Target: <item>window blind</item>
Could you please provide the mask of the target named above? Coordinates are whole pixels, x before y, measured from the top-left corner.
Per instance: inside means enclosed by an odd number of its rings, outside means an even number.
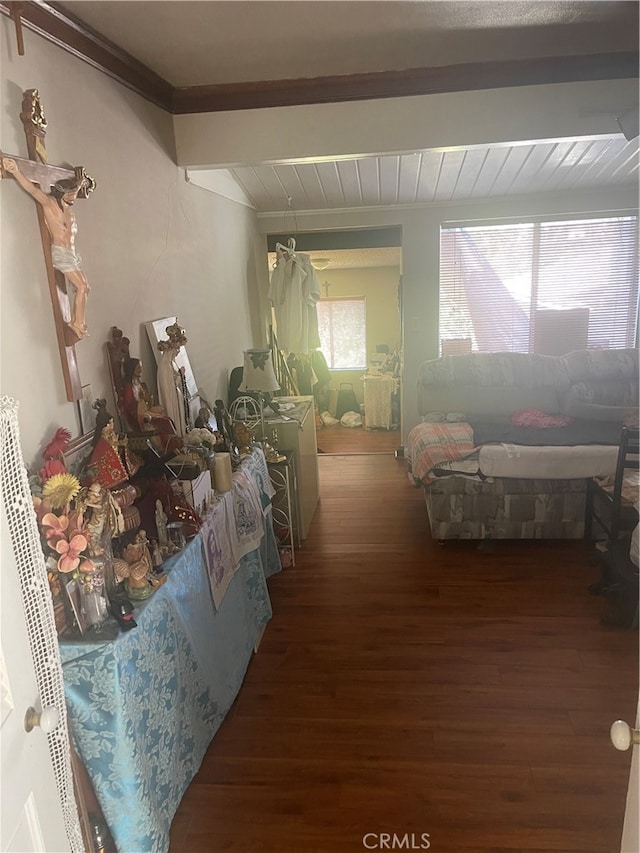
[[[559,355],[580,348],[619,348],[635,346],[638,311],[638,222],[635,216],[596,219],[505,224],[494,226],[441,228],[440,281],[440,334],[442,351],[455,351],[457,342],[470,338],[473,351],[488,352],[511,351]]]
[[[321,349],[330,369],[366,369],[366,317],[364,297],[349,297],[347,298],[331,298],[321,299],[317,304],[317,312]]]

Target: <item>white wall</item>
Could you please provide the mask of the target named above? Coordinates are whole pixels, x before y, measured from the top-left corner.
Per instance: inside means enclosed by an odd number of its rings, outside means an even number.
[[[210,399],[226,395],[228,369],[242,362],[242,349],[263,342],[259,308],[268,284],[263,239],[258,233],[254,211],[186,181],[183,170],[175,165],[172,118],[102,74],[28,31],[24,31],[26,56],[17,56],[13,23],[6,17],[0,18],[1,95],[0,150],[26,158],[26,147],[20,115],[23,89],[38,88],[48,121],[47,146],[49,163],[83,165],[98,182],[91,199],[77,201],[78,246],[91,287],[86,315],[91,337],[75,346],[82,383],[91,383],[93,396],[111,396],[104,347],[111,326],[118,325],[131,340],[131,354],[143,357],[148,385],[155,387],[155,362],[144,332],[144,322],[176,313],[189,338],[187,349],[198,384]],[[63,425],[78,435],[79,427],[75,405],[66,401],[34,201],[9,178],[0,182],[1,241],[1,393],[20,399],[23,453],[30,463],[55,428]]]
[[[544,194],[457,204],[436,204],[416,209],[405,208],[361,211],[296,213],[299,231],[332,230],[398,225],[402,226],[402,277],[404,340],[404,362],[402,404],[402,423],[403,439],[418,421],[416,380],[418,367],[426,359],[438,357],[439,232],[441,224],[448,222],[489,222],[493,219],[551,215],[579,215],[599,211],[604,215],[637,211],[638,201],[636,188],[567,192],[556,195]],[[259,215],[260,227],[265,234],[279,232],[282,216]]]

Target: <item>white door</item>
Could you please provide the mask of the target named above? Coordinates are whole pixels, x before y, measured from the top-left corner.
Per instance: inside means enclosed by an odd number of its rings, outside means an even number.
[[[2,517],[0,564],[1,595],[0,599],[1,633],[0,655],[1,701],[0,741],[1,800],[0,849],[5,853],[64,853],[70,849],[64,825],[62,809],[56,786],[46,733],[38,726],[28,733],[24,729],[24,718],[28,707],[41,708],[25,623],[18,577],[12,552],[4,508],[0,505],[0,513]]]
[[[621,847],[621,853],[638,853],[640,849],[640,745],[634,745],[633,749],[625,815]],[[635,724],[637,729],[640,725],[640,692],[639,694],[638,711]]]

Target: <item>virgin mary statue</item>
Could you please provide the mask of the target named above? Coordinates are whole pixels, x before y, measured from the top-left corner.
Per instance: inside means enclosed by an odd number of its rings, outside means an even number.
[[[182,346],[186,344],[187,340],[184,330],[176,323],[164,329],[169,338],[159,342],[157,346],[161,354],[157,373],[158,395],[159,401],[162,406],[175,425],[178,434],[184,436],[187,430],[186,411],[186,401],[183,388],[184,378],[183,371],[176,366],[175,359]]]

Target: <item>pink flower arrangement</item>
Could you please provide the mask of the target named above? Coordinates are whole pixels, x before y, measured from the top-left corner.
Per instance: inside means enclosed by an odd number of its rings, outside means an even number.
[[[43,515],[40,524],[42,533],[46,540],[47,546],[60,555],[57,562],[58,570],[64,573],[69,573],[78,569],[82,572],[89,572],[95,569],[95,565],[90,559],[82,559],[82,554],[88,546],[88,541],[84,533],[84,522],[82,514],[76,511],[72,511],[67,515],[58,516],[50,512]]]
[[[65,573],[74,572],[77,568],[82,572],[89,572],[94,570],[95,566],[91,560],[81,560],[82,553],[88,547],[88,542],[85,536],[81,534],[76,534],[68,540],[64,538],[59,539],[55,545],[55,551],[61,555],[57,563],[59,571]]]

